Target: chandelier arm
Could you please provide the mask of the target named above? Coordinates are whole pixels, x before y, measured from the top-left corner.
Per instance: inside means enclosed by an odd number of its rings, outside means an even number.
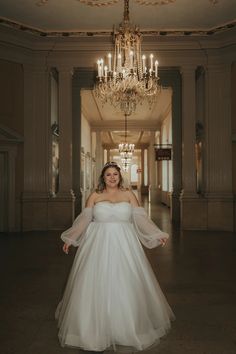
[[[129,13],[129,0],[124,0],[124,23],[128,23],[127,24],[130,22]]]

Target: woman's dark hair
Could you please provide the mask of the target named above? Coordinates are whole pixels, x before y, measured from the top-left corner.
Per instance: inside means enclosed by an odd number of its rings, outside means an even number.
[[[102,193],[106,187],[104,179],[104,175],[107,169],[110,168],[115,168],[119,174],[119,179],[118,188],[124,189],[123,188],[123,178],[121,173],[121,169],[119,165],[115,162],[107,162],[104,166],[102,170],[98,180],[98,184],[96,190],[97,193]]]

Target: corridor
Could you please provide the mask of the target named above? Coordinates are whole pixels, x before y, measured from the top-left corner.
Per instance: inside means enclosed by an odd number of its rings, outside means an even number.
[[[154,205],[151,210],[152,219],[165,231],[169,232],[171,236],[166,247],[146,251],[147,255],[156,274],[161,287],[176,315],[176,319],[169,334],[162,340],[159,346],[143,353],[172,354],[235,354],[236,350],[236,241],[236,235],[228,232],[190,231],[181,232],[172,226],[169,220],[169,210],[161,205]],[[61,251],[62,243],[59,238],[60,232],[30,232],[24,233],[1,234],[0,262],[1,284],[0,304],[1,316],[0,336],[1,346],[0,353],[6,354],[79,354],[78,349],[61,348],[58,341],[56,323],[54,319],[54,311],[62,295],[63,290],[73,259],[75,249],[67,256]]]

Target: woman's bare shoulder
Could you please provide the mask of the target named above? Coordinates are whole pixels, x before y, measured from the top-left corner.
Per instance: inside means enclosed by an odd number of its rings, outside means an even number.
[[[93,207],[95,203],[97,198],[98,198],[99,194],[95,191],[93,191],[88,198],[86,202],[86,207]]]
[[[139,206],[139,204],[138,200],[136,196],[132,190],[129,189],[125,191],[127,197],[129,201],[132,206]]]

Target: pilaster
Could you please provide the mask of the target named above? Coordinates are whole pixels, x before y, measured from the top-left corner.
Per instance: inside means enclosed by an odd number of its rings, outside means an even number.
[[[100,175],[101,171],[101,170],[103,166],[103,149],[102,144],[101,133],[102,132],[98,131],[96,133],[96,177],[97,181]]]
[[[49,152],[49,129],[50,125],[49,102],[49,73],[47,69],[44,65],[24,65],[24,190],[22,196],[22,226],[23,230],[42,229],[47,229],[47,204],[49,196],[48,156]]]
[[[230,65],[226,65],[219,63],[209,63],[206,73],[207,100],[206,113],[206,195],[208,206],[208,229],[217,229],[233,231],[233,204],[232,181],[232,173],[230,173],[232,166],[231,126],[231,107],[230,98],[231,70]]]
[[[154,148],[155,142],[155,131],[151,131],[150,142],[150,144],[148,148],[148,152],[149,178],[149,198],[151,202],[155,202],[157,198],[157,182],[156,184],[157,178],[157,168],[155,158],[155,152]]]
[[[195,71],[196,67],[193,65],[185,65],[182,69],[182,189],[183,187],[180,198],[181,210],[181,227],[184,229],[205,229],[207,221],[206,216],[206,209],[207,205],[205,200],[198,195],[196,189],[196,174],[195,151],[195,145],[196,135],[195,131],[196,123],[196,90]]]
[[[72,149],[73,140],[72,133],[72,84],[73,68],[70,66],[66,66],[57,66],[59,82],[58,89],[58,97],[59,103],[58,107],[59,123],[59,190],[56,197],[51,199],[49,205],[49,220],[50,228],[58,227],[60,228],[64,228],[70,225],[74,219],[74,205],[75,199],[73,190],[72,169],[72,156],[73,158]]]

